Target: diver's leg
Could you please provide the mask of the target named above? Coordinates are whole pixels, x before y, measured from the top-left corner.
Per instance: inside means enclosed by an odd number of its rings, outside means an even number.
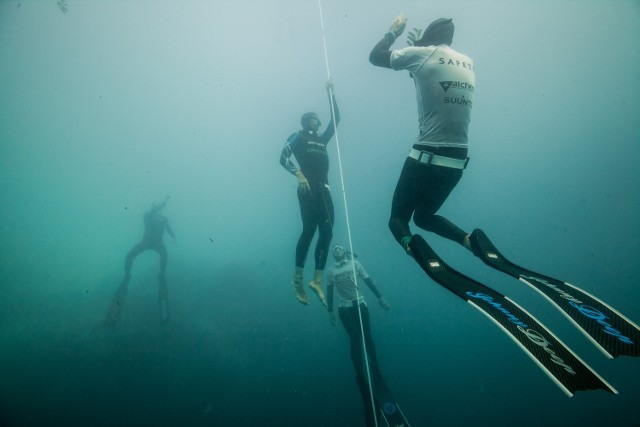
[[[342,323],[350,338],[350,352],[353,364],[357,375],[366,378],[364,370],[364,362],[362,348],[362,342],[360,333],[359,320],[357,309],[357,307],[348,307],[346,308],[339,308],[339,316]]]
[[[147,249],[147,245],[143,242],[137,244],[130,250],[125,259],[125,274],[129,275],[131,271],[132,264],[137,255],[138,255]]]
[[[415,208],[416,185],[415,179],[416,169],[419,165],[412,158],[407,158],[395,188],[392,201],[391,213],[388,225],[391,232],[398,243],[408,252],[408,243],[412,235],[409,225],[410,220]]]
[[[298,196],[300,207],[300,211],[303,228],[296,247],[296,267],[304,268],[309,248],[317,227],[318,227],[318,218],[315,200],[317,200],[316,189],[313,185],[307,192],[298,189]]]
[[[424,196],[419,204],[416,208],[414,215],[414,221],[416,225],[423,229],[434,233],[440,236],[464,245],[466,240],[468,244],[468,234],[450,221],[435,213],[439,210],[462,177],[462,170],[436,166],[427,166],[428,171],[425,171],[425,183],[423,186]]]
[[[160,270],[160,274],[163,275],[165,274],[168,258],[168,256],[166,248],[163,243],[159,243],[159,244],[154,247],[154,248],[159,255],[160,257],[160,265],[159,263]]]
[[[417,225],[421,228],[439,235],[440,236],[463,245],[469,248],[470,246],[468,233],[464,231],[447,219],[439,215],[427,215],[423,216],[419,214],[420,210],[417,208],[414,219]]]
[[[315,215],[313,211],[313,195],[311,191],[303,191],[298,187],[298,197],[303,228],[296,247],[295,268],[294,276],[292,281],[292,285],[296,297],[299,302],[303,304],[309,304],[309,299],[304,289],[303,272],[309,247],[315,233],[316,226]]]
[[[376,348],[371,335],[370,323],[368,307],[364,304],[360,304],[360,308],[362,317],[362,323],[367,356],[369,361],[369,367],[372,378],[376,386],[383,386],[386,390],[387,386],[380,371],[378,364]]]
[[[320,202],[316,208],[320,214],[318,227],[319,235],[316,245],[315,254],[315,266],[314,277],[309,284],[310,287],[316,294],[324,306],[326,304],[322,282],[324,269],[326,265],[329,250],[329,246],[332,238],[332,229],[335,217],[333,202],[328,187],[323,185],[320,189]]]
[[[339,316],[343,325],[349,336],[350,340],[350,347],[352,362],[356,372],[356,380],[363,402],[364,407],[365,425],[370,427],[375,425],[375,421],[370,391],[364,369],[364,361],[362,347],[362,342],[360,333],[359,318],[356,306],[348,308],[339,308]]]

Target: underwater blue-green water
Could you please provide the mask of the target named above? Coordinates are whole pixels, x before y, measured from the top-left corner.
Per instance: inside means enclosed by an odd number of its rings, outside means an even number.
[[[363,407],[349,353],[349,340],[341,324],[332,327],[325,309],[314,298],[308,307],[297,303],[291,290],[295,245],[301,229],[295,179],[278,164],[281,148],[305,111],[316,111],[325,125],[330,118],[324,85],[327,73],[317,1],[57,1],[1,0],[0,5],[0,426],[362,426]],[[580,392],[570,399],[496,326],[429,278],[401,251],[386,227],[393,192],[404,158],[417,132],[414,86],[406,74],[371,66],[367,56],[400,11],[408,17],[407,32],[446,15],[457,24],[453,47],[474,59],[477,83],[470,133],[470,166],[440,212],[467,230],[483,227],[506,256],[528,267],[575,284],[607,301],[634,321],[640,323],[640,167],[640,96],[640,4],[636,1],[326,1],[322,3],[329,65],[342,118],[338,132],[354,250],[392,307],[386,313],[365,290],[381,371],[412,426],[639,426],[640,360],[625,357],[609,361],[537,293],[490,269],[461,247],[424,232],[424,236],[452,266],[508,295],[528,309],[619,391],[617,397],[601,391]],[[171,322],[162,327],[158,311],[157,254],[147,251],[137,258],[117,327],[105,328],[102,323],[123,275],[124,256],[142,236],[144,211],[169,194],[166,213],[177,239],[165,238]],[[347,244],[347,231],[335,139],[330,144],[330,180],[336,212],[333,243]],[[312,262],[307,262],[306,281],[312,277]],[[403,34],[393,48],[406,46]]]

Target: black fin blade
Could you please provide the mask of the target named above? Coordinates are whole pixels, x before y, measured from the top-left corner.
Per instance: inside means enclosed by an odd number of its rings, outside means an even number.
[[[556,307],[598,347],[608,357],[613,358],[623,355],[639,357],[640,353],[640,328],[634,323],[615,309],[596,297],[573,285],[532,271],[519,266],[505,258],[497,249],[482,230],[476,228],[471,235],[471,241],[473,252],[486,264],[495,269],[510,275],[525,283],[540,293]]]
[[[514,340],[567,395],[571,396],[577,391],[601,389],[617,395],[616,390],[594,371],[550,331],[529,313],[509,299],[496,291],[460,273],[447,265],[419,235],[414,235],[409,245],[413,257],[428,275],[438,283],[470,303],[488,317]]]

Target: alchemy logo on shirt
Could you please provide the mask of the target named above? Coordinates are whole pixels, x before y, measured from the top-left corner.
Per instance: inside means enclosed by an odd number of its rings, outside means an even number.
[[[452,88],[457,89],[464,90],[470,92],[474,92],[474,86],[465,82],[457,81],[441,81],[439,83],[445,92],[447,92],[449,88],[454,87]]]

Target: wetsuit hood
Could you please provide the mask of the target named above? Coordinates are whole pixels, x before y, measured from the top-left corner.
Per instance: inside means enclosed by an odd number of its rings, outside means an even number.
[[[317,114],[313,112],[307,112],[301,116],[300,123],[303,129],[306,130],[310,130],[310,127],[309,129],[311,119],[315,118],[319,123],[319,119]]]
[[[417,46],[425,46],[445,44],[451,45],[455,28],[451,18],[439,18],[430,23],[425,30],[420,40],[414,43]]]
[[[332,254],[336,260],[336,261],[340,261],[344,259],[345,257],[345,251],[343,246],[338,244],[337,244],[333,247],[332,252]]]

